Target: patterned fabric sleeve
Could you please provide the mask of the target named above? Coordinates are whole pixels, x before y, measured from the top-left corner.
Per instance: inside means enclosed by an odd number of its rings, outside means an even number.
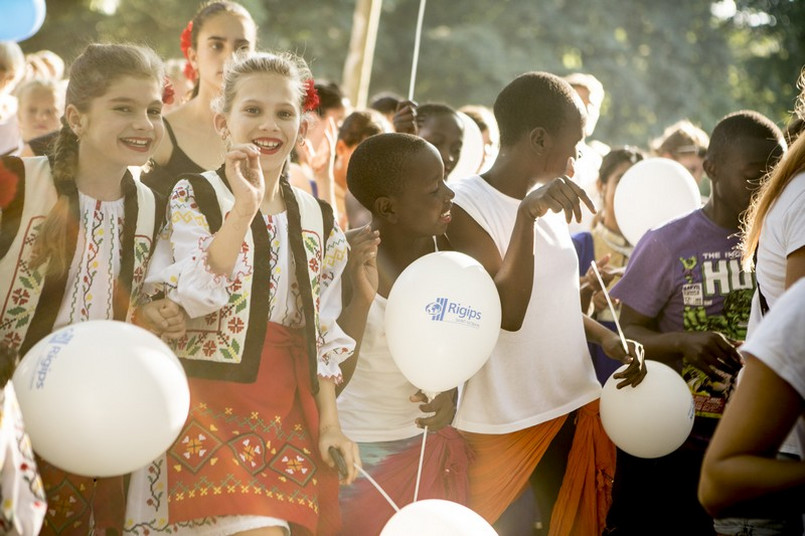
[[[166,296],[183,307],[191,318],[200,317],[217,311],[228,302],[232,285],[244,275],[251,273],[252,268],[247,258],[248,249],[245,242],[231,274],[227,277],[213,273],[207,264],[208,248],[214,237],[210,232],[206,218],[200,211],[195,199],[192,187],[188,181],[182,179],[174,187],[168,205],[167,223],[159,238],[149,269],[147,280],[152,289],[161,285]]]
[[[321,286],[319,313],[320,334],[317,346],[319,351],[318,376],[325,378],[335,378],[336,383],[341,381],[341,371],[338,364],[354,353],[355,341],[344,332],[336,321],[341,312],[342,307],[341,294],[341,278],[346,266],[348,251],[347,239],[336,222],[328,238],[326,248],[326,254],[320,282]]]
[[[22,416],[12,382],[9,381],[4,388],[0,388],[0,466],[2,470],[0,477],[0,496],[2,500],[0,511],[0,533],[27,535],[39,534],[46,514],[46,502],[43,485],[39,475],[29,439],[25,432]]]

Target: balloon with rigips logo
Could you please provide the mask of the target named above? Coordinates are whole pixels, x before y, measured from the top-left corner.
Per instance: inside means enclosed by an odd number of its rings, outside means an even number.
[[[106,477],[126,474],[146,465],[159,456],[175,441],[188,415],[190,398],[186,375],[177,357],[159,337],[133,324],[109,320],[92,320],[63,327],[37,342],[24,356],[13,376],[14,386],[34,451],[51,464],[72,473],[93,477]]]
[[[457,387],[477,372],[489,357],[497,341],[501,319],[501,307],[497,289],[492,279],[480,263],[468,255],[453,251],[431,253],[416,260],[400,274],[389,293],[385,316],[385,326],[388,345],[392,356],[399,369],[410,382],[429,396]]]

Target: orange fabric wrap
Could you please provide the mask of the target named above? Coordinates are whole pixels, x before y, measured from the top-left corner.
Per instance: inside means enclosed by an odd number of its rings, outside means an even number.
[[[563,536],[601,534],[611,501],[612,476],[615,468],[615,448],[601,426],[599,415],[599,403],[597,399],[578,410],[576,428],[565,475],[552,515],[550,534]],[[470,485],[470,507],[493,524],[529,483],[529,478],[566,419],[566,415],[526,429],[507,434],[494,435],[462,432],[474,451],[475,457],[469,471]]]

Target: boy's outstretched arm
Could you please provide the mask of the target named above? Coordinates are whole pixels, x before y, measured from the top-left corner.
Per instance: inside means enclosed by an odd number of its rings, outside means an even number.
[[[621,306],[620,322],[626,336],[643,344],[647,357],[667,364],[682,358],[696,367],[712,376],[717,376],[716,369],[735,374],[741,367],[741,357],[736,348],[736,343],[728,339],[721,333],[710,331],[700,331],[688,332],[684,331],[662,332],[658,331],[655,318],[642,315],[622,301]]]

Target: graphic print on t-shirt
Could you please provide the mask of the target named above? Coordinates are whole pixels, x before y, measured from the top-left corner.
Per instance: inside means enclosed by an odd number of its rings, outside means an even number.
[[[704,253],[700,256],[680,257],[685,282],[682,288],[684,306],[683,321],[685,331],[713,331],[721,333],[730,340],[744,341],[755,283],[752,273],[743,270],[740,261],[740,252],[736,250],[728,252],[719,251]],[[697,416],[720,418],[726,403],[735,386],[735,376],[719,371],[719,378],[711,378],[705,372],[684,361],[682,374],[694,397]],[[718,307],[720,303],[721,307],[714,315],[713,306]]]

